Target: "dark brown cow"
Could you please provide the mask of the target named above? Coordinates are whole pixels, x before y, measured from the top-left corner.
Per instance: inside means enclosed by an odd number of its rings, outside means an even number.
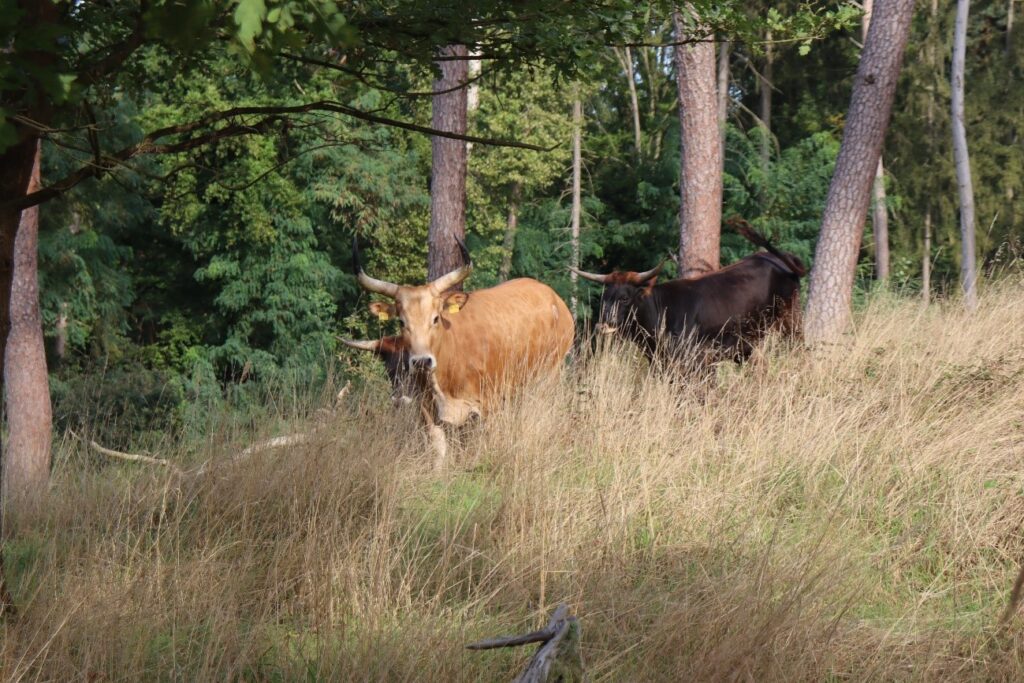
[[[573,269],[581,277],[604,285],[598,331],[605,334],[617,332],[639,344],[650,357],[659,351],[674,351],[684,339],[719,346],[731,357],[741,361],[750,355],[755,343],[770,329],[775,328],[793,336],[799,333],[799,295],[800,279],[806,272],[803,263],[795,255],[779,251],[742,219],[734,218],[728,224],[753,243],[769,250],[750,255],[720,270],[700,276],[655,284],[662,265],[645,272],[615,272],[603,275]]]
[[[387,336],[375,341],[339,339],[342,343],[351,348],[374,353],[383,363],[392,387],[391,400],[396,404],[410,404],[419,393],[408,367],[408,353],[406,344],[402,336]]]

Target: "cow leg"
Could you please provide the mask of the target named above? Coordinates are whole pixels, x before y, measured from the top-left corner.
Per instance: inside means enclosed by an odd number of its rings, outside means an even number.
[[[435,454],[434,463],[434,467],[435,471],[444,471],[447,460],[447,441],[445,433],[442,426],[436,423],[425,402],[421,404],[421,412],[426,423],[428,440]]]
[[[447,462],[447,443],[446,436],[443,429],[440,425],[434,424],[428,428],[428,437],[431,445],[435,453],[434,464],[434,469],[439,472],[445,469]]]

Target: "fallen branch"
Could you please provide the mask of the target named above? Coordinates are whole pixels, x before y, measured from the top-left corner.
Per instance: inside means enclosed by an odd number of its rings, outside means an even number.
[[[247,447],[235,455],[227,459],[231,462],[236,462],[247,458],[255,454],[278,448],[301,445],[311,442],[318,431],[329,424],[340,408],[344,399],[351,389],[351,381],[347,381],[337,394],[332,408],[318,411],[314,426],[308,432],[300,432],[274,437],[258,442]],[[207,461],[197,470],[197,474],[204,473],[212,461]]]
[[[556,679],[565,682],[583,680],[582,659],[579,650],[579,626],[576,618],[568,615],[568,607],[563,603],[556,608],[547,626],[543,629],[526,634],[488,639],[467,645],[467,649],[480,650],[515,646],[537,642],[543,643],[520,674],[514,679],[513,683],[545,683],[554,670],[556,674]]]
[[[98,453],[110,457],[135,462],[141,462],[170,468],[175,470],[179,469],[174,464],[165,459],[155,457],[145,454],[130,453],[116,450],[105,447],[92,440],[76,434],[73,430],[69,430],[71,436],[80,440],[87,444],[92,450]]]

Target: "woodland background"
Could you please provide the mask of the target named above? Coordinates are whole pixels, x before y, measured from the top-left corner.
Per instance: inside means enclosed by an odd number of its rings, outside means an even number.
[[[39,254],[41,304],[57,426],[106,425],[104,437],[122,444],[143,432],[183,424],[198,404],[239,399],[264,379],[285,373],[317,383],[337,348],[336,336],[377,335],[350,269],[350,238],[360,236],[374,274],[398,282],[424,279],[429,212],[430,142],[424,135],[326,113],[274,135],[228,139],[195,153],[146,158],[134,173],[121,169],[77,187],[42,208]],[[483,59],[469,115],[468,133],[555,147],[549,153],[471,144],[467,196],[467,241],[477,266],[473,288],[521,275],[537,277],[568,298],[571,101],[579,96],[584,110],[581,254],[584,269],[649,268],[675,249],[678,239],[679,125],[670,47],[625,47],[590,48],[578,70],[569,75],[539,60],[517,70],[495,69]],[[723,215],[742,215],[810,265],[859,54],[860,23],[848,17],[844,26],[808,43],[731,45]],[[889,287],[908,297],[921,290],[923,258],[932,262],[932,288],[940,294],[954,290],[959,266],[957,202],[949,129],[949,75],[953,6],[944,2],[933,12],[918,7],[884,151],[891,254]],[[188,56],[189,67],[151,84],[148,74],[166,74],[168,55],[159,47],[141,47],[126,74],[133,87],[114,84],[104,91],[104,134],[114,147],[193,111],[330,99],[404,120],[428,120],[431,98],[400,96],[391,91],[430,91],[431,70],[383,62],[358,76],[286,60],[263,72],[239,65],[238,55],[217,45]],[[1019,140],[1024,95],[1018,86],[1024,65],[1024,45],[1012,25],[1013,2],[975,2],[970,18],[967,60],[967,126],[975,175],[979,255],[989,273],[1020,251],[1024,149]],[[42,179],[63,177],[82,157],[47,142],[43,151]],[[874,287],[870,219],[858,269],[858,293]],[[639,20],[651,43],[671,43],[671,21],[648,14]],[[736,235],[723,235],[723,264],[751,251]],[[929,254],[922,253],[926,214],[934,232]],[[640,130],[634,128],[629,85],[635,85]],[[771,98],[762,98],[766,71],[771,72]],[[598,292],[583,286],[580,293],[589,303]],[[767,15],[786,11],[773,3]]]

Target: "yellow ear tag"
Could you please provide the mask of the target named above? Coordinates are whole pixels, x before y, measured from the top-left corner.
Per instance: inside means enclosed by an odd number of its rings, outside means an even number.
[[[379,321],[384,322],[388,321],[389,319],[389,314],[385,312],[379,312],[378,315]]]
[[[453,315],[458,313],[460,309],[460,307],[456,304],[450,304],[448,307],[448,312]]]

